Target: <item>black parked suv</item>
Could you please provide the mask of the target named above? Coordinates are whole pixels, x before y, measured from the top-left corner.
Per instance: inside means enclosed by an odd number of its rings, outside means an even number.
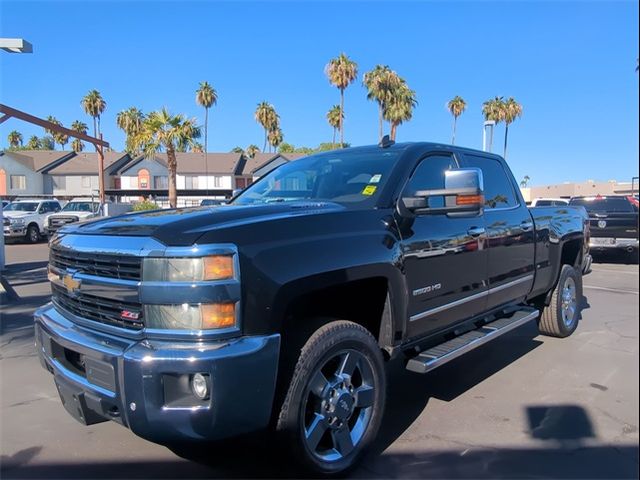
[[[590,249],[595,252],[624,252],[635,260],[638,256],[639,235],[638,230],[638,200],[631,196],[595,196],[587,197],[573,197],[569,204],[573,206],[583,206],[587,211],[590,221]]]

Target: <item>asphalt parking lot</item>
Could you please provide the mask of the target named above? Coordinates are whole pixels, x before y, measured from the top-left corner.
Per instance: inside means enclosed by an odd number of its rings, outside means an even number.
[[[400,365],[390,365],[389,404],[375,450],[351,476],[358,478],[638,478],[639,361],[638,356],[638,265],[609,261],[596,264],[585,281],[583,318],[576,333],[568,339],[552,339],[538,336],[535,324],[527,325],[425,376],[405,372]],[[21,298],[10,302],[3,296],[0,332],[1,415],[1,477],[6,478],[220,478],[296,476],[287,466],[286,455],[260,438],[226,442],[207,453],[181,458],[165,447],[143,441],[113,422],[84,427],[69,416],[60,403],[51,376],[40,367],[34,350],[31,314],[36,307],[48,301],[50,291],[46,279],[47,245],[7,245],[7,276]]]

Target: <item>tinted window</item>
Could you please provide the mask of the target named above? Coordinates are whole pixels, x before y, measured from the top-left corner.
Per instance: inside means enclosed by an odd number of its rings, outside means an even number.
[[[536,202],[536,206],[554,206],[555,204],[555,202],[548,200],[540,200]]]
[[[56,202],[48,202],[49,204],[49,211],[54,212],[56,212],[60,210],[61,209],[59,204]]]
[[[589,212],[611,212],[616,213],[633,212],[636,210],[626,197],[609,197],[607,198],[575,198],[570,201],[570,205],[583,206]]]
[[[452,156],[438,155],[436,156],[430,156],[421,161],[413,173],[404,190],[403,196],[408,197],[415,196],[416,192],[423,190],[443,189],[445,185],[445,171],[458,167]],[[444,197],[437,197],[430,199],[429,205],[434,208],[439,208],[444,207]]]
[[[492,158],[469,155],[465,155],[465,160],[469,167],[481,168],[483,175],[485,203],[486,208],[504,208],[513,207],[518,205],[518,201],[509,178],[500,162]]]

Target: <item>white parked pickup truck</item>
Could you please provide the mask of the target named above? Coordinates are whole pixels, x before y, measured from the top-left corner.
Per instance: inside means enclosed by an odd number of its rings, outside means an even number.
[[[37,243],[45,232],[45,226],[50,215],[60,211],[62,207],[58,200],[48,199],[20,199],[12,202],[3,209],[3,233],[5,239],[10,239],[19,238],[31,243]]]
[[[66,224],[85,220],[103,215],[101,206],[97,198],[86,197],[88,198],[75,198],[70,201],[57,213],[50,215],[45,226],[45,233],[49,236],[53,235],[59,228]]]

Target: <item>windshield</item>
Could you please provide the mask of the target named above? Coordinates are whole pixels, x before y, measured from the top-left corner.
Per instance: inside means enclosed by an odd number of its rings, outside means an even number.
[[[70,202],[65,205],[62,211],[67,212],[71,211],[76,212],[91,212],[95,213],[98,210],[99,204],[95,202]]]
[[[37,210],[39,203],[37,202],[15,202],[10,204],[6,206],[4,210],[9,211],[21,211],[34,212]]]
[[[289,162],[277,168],[246,189],[233,203],[237,205],[245,205],[305,200],[326,201],[348,204],[373,203],[386,182],[391,171],[400,153],[399,151],[369,150],[336,150]]]
[[[570,201],[570,205],[579,206],[583,206],[589,212],[603,212],[614,213],[633,212],[637,210],[627,198],[623,197],[610,197],[608,198],[575,198]]]

